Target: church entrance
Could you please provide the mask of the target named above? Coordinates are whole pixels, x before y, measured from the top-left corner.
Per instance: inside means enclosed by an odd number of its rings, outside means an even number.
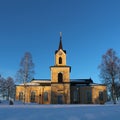
[[[63,95],[61,93],[60,96],[59,94],[57,98],[58,98],[57,102],[58,100],[58,104],[63,104]]]

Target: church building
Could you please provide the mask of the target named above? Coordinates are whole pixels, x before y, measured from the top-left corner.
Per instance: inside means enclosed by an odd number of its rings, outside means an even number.
[[[22,101],[26,103],[30,103],[31,102],[41,104],[103,104],[106,102],[107,98],[106,86],[104,84],[100,84],[94,83],[92,79],[91,78],[87,79],[70,79],[71,66],[68,66],[66,63],[66,52],[63,48],[62,41],[62,37],[60,34],[60,41],[58,49],[55,52],[55,64],[52,66],[50,66],[51,78],[52,79],[35,79],[31,80],[31,82],[24,84],[26,85],[22,84],[16,86],[16,100]]]

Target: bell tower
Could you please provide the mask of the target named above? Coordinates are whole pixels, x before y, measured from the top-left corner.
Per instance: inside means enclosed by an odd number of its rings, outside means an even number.
[[[54,66],[52,66],[50,67],[51,73],[51,95],[54,95],[50,97],[53,98],[55,99],[51,99],[51,102],[54,104],[63,104],[61,103],[65,104],[70,103],[70,75],[71,67],[66,65],[66,52],[63,48],[62,41],[62,33],[60,33],[60,40],[58,50],[55,51],[55,62]]]
[[[60,41],[59,45],[58,50],[55,51],[55,66],[66,66],[66,52],[67,51],[63,50],[62,43],[62,36],[60,36]],[[60,35],[61,35],[61,34],[60,33]]]

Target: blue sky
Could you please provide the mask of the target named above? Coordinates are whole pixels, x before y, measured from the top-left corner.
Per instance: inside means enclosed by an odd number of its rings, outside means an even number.
[[[70,74],[71,79],[75,78],[92,78],[96,82],[100,82],[98,66],[101,62],[101,58],[103,54],[108,50],[106,49],[113,48],[120,56],[120,1],[118,0],[1,0],[0,3],[0,74],[5,77],[10,76],[14,77],[16,73],[19,68],[20,61],[26,51],[31,52],[35,66],[35,78],[40,79],[38,78],[44,79],[51,78],[50,73],[50,66],[54,65],[54,53],[57,48],[58,50],[59,38],[59,32],[62,32],[63,38],[63,47],[67,52],[67,65],[70,65],[72,67],[71,76]]]

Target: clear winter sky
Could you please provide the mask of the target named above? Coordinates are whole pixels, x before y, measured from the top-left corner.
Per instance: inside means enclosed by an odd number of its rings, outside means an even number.
[[[101,58],[103,54],[108,50],[106,49],[113,48],[120,56],[120,0],[0,0],[0,74],[4,77],[10,76],[14,77],[16,73],[19,68],[20,61],[26,51],[31,52],[35,66],[35,78],[51,79],[49,66],[54,65],[54,52],[58,49],[59,39],[59,32],[62,32],[63,38],[63,47],[67,52],[67,65],[70,65],[72,68],[70,78],[92,78],[96,82],[100,82],[98,66],[101,62]]]

